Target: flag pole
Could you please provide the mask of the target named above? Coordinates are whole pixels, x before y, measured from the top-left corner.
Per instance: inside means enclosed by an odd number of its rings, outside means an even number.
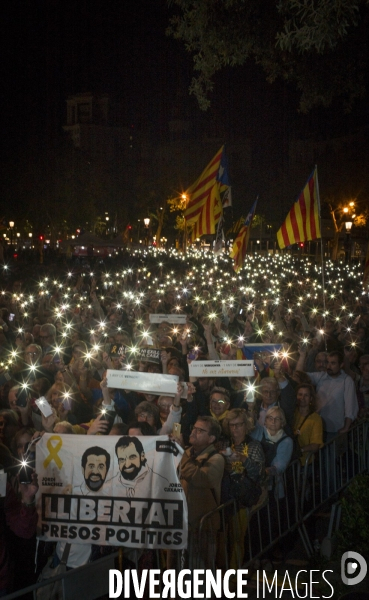
[[[326,308],[325,287],[324,264],[323,240],[322,230],[321,211],[320,194],[319,189],[318,176],[317,165],[315,165],[316,177],[316,190],[318,206],[319,214],[319,220],[321,236],[321,248],[322,282],[323,297],[324,323],[324,330],[326,323]],[[325,350],[327,353],[327,342],[326,337],[324,337]]]

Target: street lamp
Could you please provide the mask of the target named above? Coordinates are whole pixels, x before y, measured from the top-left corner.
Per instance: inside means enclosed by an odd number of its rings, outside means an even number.
[[[183,243],[183,250],[185,254],[187,250],[188,241],[188,238],[187,223],[186,219],[184,219],[184,224]],[[186,193],[182,193],[181,195],[182,203],[182,210],[185,210],[187,203],[187,197]]]
[[[146,245],[148,245],[149,232],[150,218],[149,219],[148,217],[143,219],[146,232],[145,239]]]
[[[13,241],[13,229],[15,224],[14,221],[10,221],[9,223],[10,231],[10,243],[12,249]]]
[[[346,238],[346,253],[345,259],[346,257],[346,262],[350,263],[351,257],[351,231],[353,223],[352,221],[348,220],[346,222],[345,220]]]

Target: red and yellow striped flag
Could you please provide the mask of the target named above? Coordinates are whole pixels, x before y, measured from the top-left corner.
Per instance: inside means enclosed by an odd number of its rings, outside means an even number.
[[[222,213],[222,205],[220,195],[220,188],[222,184],[219,180],[218,176],[224,145],[221,148],[210,162],[197,180],[189,189],[186,194],[189,198],[184,215],[187,224],[194,224],[192,240],[205,234],[214,234],[216,225]]]
[[[317,168],[315,167],[303,190],[288,214],[285,221],[277,233],[278,244],[281,249],[292,244],[317,239],[321,237],[319,212]]]
[[[363,288],[365,289],[368,287],[369,283],[369,244],[364,267],[363,284]]]
[[[230,253],[230,257],[234,259],[233,269],[237,273],[239,272],[243,265],[245,259],[250,233],[252,223],[255,213],[258,199],[256,199],[250,211],[233,244],[232,249]]]

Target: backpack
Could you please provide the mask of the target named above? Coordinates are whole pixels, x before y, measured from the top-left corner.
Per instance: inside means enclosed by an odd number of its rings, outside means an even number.
[[[220,504],[224,504],[230,500],[235,500],[237,504],[237,509],[244,508],[250,508],[256,504],[262,493],[262,486],[247,475],[246,471],[240,474],[231,474],[225,467],[221,483],[221,489]],[[202,461],[202,465],[206,463],[209,458],[215,454],[219,454],[216,450],[209,454],[208,458]],[[212,492],[215,500],[216,500],[215,491],[212,487]],[[225,458],[221,453],[221,455],[226,463]]]

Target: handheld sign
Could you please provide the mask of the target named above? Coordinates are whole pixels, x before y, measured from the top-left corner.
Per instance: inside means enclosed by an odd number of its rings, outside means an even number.
[[[125,371],[107,369],[107,384],[109,388],[114,388],[132,390],[139,392],[147,393],[155,395],[162,395],[175,396],[177,392],[177,383],[179,379],[177,375],[170,375],[132,371],[124,370]]]
[[[250,377],[254,376],[254,360],[228,360],[211,360],[209,361],[192,361],[189,365],[189,373],[191,377]]]
[[[181,324],[186,324],[187,319],[187,315],[185,314],[158,314],[154,313],[149,315],[150,323],[158,324],[164,322],[168,322],[168,323],[180,325]]]

